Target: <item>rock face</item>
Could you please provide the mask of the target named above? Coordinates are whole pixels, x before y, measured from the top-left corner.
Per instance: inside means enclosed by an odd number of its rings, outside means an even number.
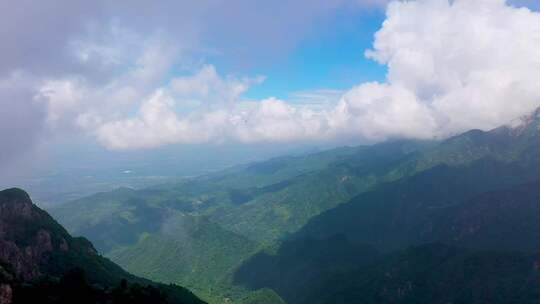
[[[9,265],[8,270],[17,280],[28,281],[33,280],[42,275],[41,267],[47,263],[50,256],[56,251],[67,251],[69,247],[67,241],[70,237],[68,233],[55,223],[53,219],[46,213],[40,209],[34,206],[28,195],[23,191],[19,189],[10,189],[0,192],[0,264]]]
[[[0,304],[12,304],[13,294],[11,286],[7,284],[2,284],[4,285],[0,285]]]
[[[20,189],[12,188],[0,192],[0,283],[16,281],[21,282],[29,282],[44,276],[61,278],[65,273],[73,268],[80,268],[86,271],[89,280],[93,283],[104,285],[115,284],[123,279],[134,279],[135,277],[123,270],[118,266],[99,255],[91,243],[83,238],[74,238],[46,212],[34,205],[26,192]]]
[[[16,188],[0,191],[0,304],[27,303],[135,303],[205,304],[184,287],[156,283],[132,275],[98,253],[90,242],[83,238],[74,238],[46,212],[35,206],[25,191]]]

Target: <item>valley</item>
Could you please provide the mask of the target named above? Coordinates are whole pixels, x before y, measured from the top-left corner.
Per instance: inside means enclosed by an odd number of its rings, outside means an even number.
[[[308,294],[324,278],[342,269],[357,268],[378,257],[385,256],[412,246],[441,242],[450,246],[479,250],[516,250],[531,252],[537,250],[534,233],[537,221],[535,185],[540,179],[540,140],[539,121],[535,119],[519,127],[501,127],[488,132],[473,130],[443,141],[395,141],[369,146],[342,148],[296,157],[283,157],[236,167],[177,183],[159,185],[141,190],[121,189],[91,196],[50,210],[73,234],[86,236],[96,244],[98,250],[131,272],[153,280],[186,286],[211,303],[220,303],[226,299],[239,302],[253,292],[267,294],[266,290],[272,289],[288,303],[303,303],[292,296],[304,288]],[[308,285],[293,290],[276,287],[275,283],[295,286],[294,282]],[[324,251],[320,246],[334,247],[322,260],[316,254]],[[338,258],[340,253],[349,256],[356,252],[359,259]],[[311,277],[304,274],[310,269],[316,272]]]

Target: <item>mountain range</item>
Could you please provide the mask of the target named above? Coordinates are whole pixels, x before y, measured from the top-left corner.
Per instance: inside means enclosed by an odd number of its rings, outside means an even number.
[[[134,274],[163,283],[175,283],[190,288],[199,296],[212,303],[396,303],[534,303],[539,293],[534,284],[537,280],[540,218],[538,203],[540,198],[540,112],[536,111],[513,127],[505,126],[489,131],[473,130],[441,141],[395,140],[370,146],[348,147],[300,156],[275,158],[173,183],[137,190],[123,188],[67,203],[49,210],[72,234],[85,236],[95,244],[97,250]]]

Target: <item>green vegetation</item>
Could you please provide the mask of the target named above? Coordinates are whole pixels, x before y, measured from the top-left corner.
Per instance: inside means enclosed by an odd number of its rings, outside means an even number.
[[[277,158],[268,161],[232,168],[221,172],[142,190],[119,189],[66,204],[52,211],[74,234],[86,236],[96,244],[97,249],[133,273],[165,283],[176,283],[192,288],[197,294],[214,303],[256,301],[285,301],[290,304],[301,303],[310,299],[312,290],[325,290],[326,279],[352,268],[360,268],[379,251],[385,254],[424,243],[441,242],[454,246],[476,249],[537,250],[540,240],[533,232],[539,231],[536,204],[540,197],[534,190],[540,177],[540,133],[538,120],[514,129],[504,127],[488,132],[473,130],[441,142],[396,141],[370,146],[337,149],[310,155]]]
[[[11,286],[14,303],[145,303],[153,302],[157,303],[200,304],[204,303],[187,290],[179,286],[159,284],[131,275],[109,260],[99,255],[89,241],[83,238],[72,238],[63,227],[45,212],[33,204],[27,193],[19,189],[9,189],[0,192],[0,263],[0,285]]]
[[[540,243],[538,233],[540,226],[540,180],[506,189],[485,192],[450,206],[422,210],[421,205],[409,210],[404,207],[416,204],[422,198],[431,203],[437,203],[437,195],[429,188],[406,188],[412,192],[399,191],[407,200],[397,205],[392,201],[393,195],[387,191],[388,204],[375,200],[376,195],[370,196],[373,200],[352,201],[314,219],[313,224],[282,244],[275,254],[258,253],[243,264],[235,275],[235,283],[254,290],[263,287],[271,287],[290,304],[301,303],[345,303],[359,298],[366,299],[366,303],[504,303],[513,297],[523,297],[527,299],[515,303],[530,303],[538,289],[524,291],[520,284],[538,279]],[[410,245],[437,242],[442,243],[424,246],[402,253],[390,253],[380,258],[380,262],[370,264],[369,248],[354,250],[352,244],[365,243],[390,251],[389,247],[399,250]],[[341,242],[331,241],[317,238],[343,232],[352,242],[342,235]],[[485,268],[471,274],[469,265],[478,261]],[[367,217],[373,217],[369,233],[364,231]],[[448,289],[427,284],[427,282],[438,282]],[[385,204],[383,208],[373,210],[373,205]],[[380,264],[385,265],[383,270],[374,271]],[[497,294],[496,290],[502,288],[504,293]],[[324,259],[315,259],[320,253]],[[449,197],[447,193],[442,193],[442,197]],[[405,296],[409,291],[413,296]],[[262,271],[266,275],[258,276]],[[500,278],[496,280],[489,275]]]
[[[94,242],[99,250],[130,271],[166,283],[172,282],[188,286],[203,296],[208,294],[227,293],[232,289],[230,282],[235,269],[259,249],[273,244],[283,237],[297,231],[313,217],[340,204],[344,203],[357,194],[367,190],[381,182],[399,177],[394,168],[398,164],[405,164],[421,149],[425,148],[426,142],[397,142],[370,147],[344,148],[305,156],[281,158],[236,168],[170,185],[165,185],[138,191],[123,189],[97,195],[70,203],[51,211],[75,234],[86,236]]]
[[[127,270],[139,275],[150,279],[168,283],[185,282],[187,287],[194,290],[211,296],[219,291],[214,287],[228,280],[226,275],[234,271],[230,267],[237,264],[255,252],[258,247],[255,243],[242,236],[226,230],[204,218],[185,215],[169,219],[164,225],[162,233],[149,235],[140,239],[135,245],[113,252],[109,255],[115,260],[126,261],[123,265]],[[205,286],[211,287],[205,290],[200,287]]]
[[[264,288],[270,288],[277,292],[288,303],[299,303],[316,288],[317,288],[335,273],[357,268],[362,265],[367,265],[375,261],[380,256],[372,247],[353,244],[343,236],[336,235],[327,239],[320,240],[303,238],[286,241],[276,251],[272,250],[261,251],[244,263],[234,276],[235,284],[247,287],[252,290]]]
[[[121,281],[118,285],[113,288],[104,288],[98,287],[89,283],[83,270],[76,268],[64,274],[59,280],[45,278],[31,284],[13,284],[13,303],[29,304],[34,303],[67,304],[75,303],[88,304],[100,303],[121,304],[141,304],[154,303],[159,304],[174,303],[197,304],[202,303],[194,298],[189,298],[178,301],[169,297],[168,293],[161,289],[150,285],[144,286],[138,283],[129,283],[125,280]]]
[[[265,288],[265,289],[258,290],[249,294],[243,298],[240,298],[238,302],[241,304],[287,304],[281,298],[278,294],[276,294],[273,290]]]
[[[474,251],[438,244],[429,244],[411,248],[384,258],[372,265],[336,274],[314,289],[305,301],[297,303],[322,304],[341,304],[356,303],[360,299],[365,303],[479,303],[537,303],[540,292],[540,273],[537,267],[540,255],[503,252]]]

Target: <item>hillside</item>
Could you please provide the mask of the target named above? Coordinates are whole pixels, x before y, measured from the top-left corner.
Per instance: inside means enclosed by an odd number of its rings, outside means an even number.
[[[380,256],[378,252],[369,246],[356,245],[348,241],[344,236],[337,235],[326,239],[300,239],[285,241],[277,248],[267,249],[258,253],[244,263],[234,276],[234,283],[255,290],[263,288],[270,288],[276,292],[288,303],[297,303],[302,302],[305,296],[310,294],[322,284],[326,283],[334,274],[367,265],[377,260]]]
[[[518,127],[501,127],[488,132],[473,130],[442,141],[392,141],[375,145],[336,149],[309,155],[279,158],[233,168],[208,175],[141,190],[122,189],[93,196],[66,204],[51,211],[75,234],[86,236],[97,244],[97,249],[134,273],[167,283],[173,282],[193,288],[199,295],[239,299],[247,295],[241,290],[273,287],[282,296],[289,294],[274,285],[242,281],[240,288],[232,283],[235,274],[241,273],[262,252],[280,252],[281,242],[299,239],[329,240],[341,234],[354,246],[372,247],[384,253],[402,249],[412,245],[438,241],[467,246],[478,243],[478,249],[488,249],[501,243],[494,231],[504,233],[505,248],[529,250],[534,247],[511,233],[511,227],[524,219],[518,216],[501,219],[498,214],[512,214],[535,215],[534,196],[517,213],[508,202],[500,202],[492,214],[481,211],[489,208],[491,197],[528,196],[517,188],[540,180],[540,138],[538,114],[534,113]],[[490,229],[483,230],[473,226],[483,222]],[[531,217],[526,222],[534,227],[536,218]],[[277,257],[277,262],[295,259]],[[179,267],[167,261],[182,261]],[[477,230],[478,236],[467,232]],[[310,268],[308,258],[304,267]],[[527,235],[525,227],[520,230]],[[446,227],[455,227],[450,232]]]
[[[351,271],[336,274],[319,285],[301,302],[291,302],[289,303],[322,304],[341,304],[358,303],[360,298],[362,303],[412,303],[420,304],[467,303],[473,304],[488,303],[498,304],[509,303],[538,303],[540,276],[540,254],[531,254],[510,252],[474,251],[438,244],[429,244],[410,248],[395,254],[390,255],[367,267],[361,267]]]
[[[418,174],[410,178],[383,185],[377,189],[357,196],[348,203],[313,218],[298,234],[302,236],[325,237],[337,234],[343,234],[353,241],[372,245],[384,251],[395,250],[425,240],[436,239],[437,227],[448,214],[457,210],[464,211],[473,206],[467,202],[486,192],[518,186],[520,182],[540,180],[540,166],[522,166],[512,163],[502,163],[487,159],[478,161],[461,168],[452,168],[445,165],[436,167]],[[535,190],[532,185],[530,190]]]
[[[97,249],[133,273],[164,282],[174,282],[191,288],[203,295],[209,290],[219,289],[225,294],[229,293],[231,277],[237,267],[257,250],[271,244],[301,228],[310,218],[347,201],[356,194],[366,190],[385,180],[392,180],[405,173],[395,171],[396,164],[404,164],[427,144],[423,142],[395,142],[369,147],[343,148],[305,156],[279,158],[264,162],[247,165],[210,175],[188,180],[178,184],[172,184],[140,190],[122,189],[85,198],[51,210],[74,234],[83,235],[95,242]],[[169,260],[181,261],[185,263],[179,268],[172,267],[163,261]],[[229,258],[208,259],[213,256],[219,256],[226,251]],[[182,225],[168,225],[181,219]],[[182,229],[177,233],[168,233],[172,229]],[[171,240],[171,235],[177,236],[179,240]]]
[[[340,268],[326,268],[325,274],[316,277],[304,276],[290,277],[286,268],[279,268],[282,263],[273,263],[277,268],[269,276],[281,274],[280,280],[264,282],[277,289],[290,304],[379,303],[530,303],[538,303],[540,276],[540,254],[492,251],[477,251],[435,243],[413,247],[380,257],[370,263],[363,262]],[[333,265],[343,265],[340,259],[337,255]],[[272,259],[281,261],[286,257],[282,255]],[[240,280],[247,279],[242,275],[237,276]],[[263,282],[265,278],[250,282]],[[259,269],[271,270],[267,267]]]
[[[385,220],[366,208],[352,209],[347,204],[332,212],[322,215],[314,220],[317,230],[312,225],[282,244],[274,254],[259,253],[245,262],[235,275],[235,283],[252,289],[270,287],[277,291],[289,304],[300,303],[319,303],[310,301],[319,297],[311,295],[325,289],[339,288],[360,277],[365,279],[364,286],[352,286],[346,293],[349,300],[361,295],[371,299],[373,303],[383,301],[371,292],[381,292],[386,287],[377,283],[366,283],[379,280],[359,274],[365,271],[366,260],[362,259],[370,249],[354,250],[354,244],[368,244],[359,247],[379,246],[390,253],[378,258],[386,263],[394,263],[396,252],[410,246],[420,246],[407,254],[407,259],[416,258],[415,263],[422,263],[422,257],[428,261],[434,259],[441,264],[451,263],[453,268],[465,267],[462,260],[451,257],[440,258],[439,254],[468,254],[487,263],[497,263],[498,256],[511,263],[515,260],[520,263],[533,263],[529,260],[521,261],[522,257],[530,255],[538,256],[540,241],[538,235],[540,219],[540,181],[535,181],[503,190],[489,191],[448,207],[432,209],[430,214],[425,216],[410,216],[423,213],[415,209],[415,213],[402,212],[402,217],[389,217]],[[324,266],[308,257],[327,251],[320,248],[339,248],[335,243],[321,237],[346,232],[338,237],[349,244],[345,251],[325,255],[327,261]],[[501,267],[496,276],[507,277],[517,276],[522,280],[528,280],[529,273]],[[412,274],[417,272],[424,276],[432,275],[428,271],[436,272],[437,265],[426,267],[414,264],[405,270]],[[435,279],[442,284],[448,284],[455,288],[455,274],[441,275]],[[326,270],[314,277],[307,275],[305,271],[296,274],[290,270],[300,266],[304,269]],[[444,291],[431,289],[438,286],[423,286],[413,298],[418,300],[420,295]],[[378,226],[365,227],[365,217],[373,216],[374,221],[367,224],[373,224],[379,220]],[[447,298],[430,301],[423,298],[423,303],[445,303],[450,300],[448,292]],[[517,289],[508,291],[513,297],[522,296],[521,292]],[[404,302],[385,299],[384,302],[401,303],[417,303],[410,299]],[[351,261],[343,258],[343,254],[356,257]],[[396,268],[394,272],[401,277],[404,271]],[[287,265],[280,261],[295,261],[294,265]],[[486,284],[479,287],[491,289],[496,287]],[[459,280],[479,280],[476,276]],[[364,269],[353,274],[350,269]],[[334,303],[335,298],[329,298],[327,303]],[[303,251],[287,249],[301,247]],[[343,219],[343,225],[339,224],[338,219]],[[327,297],[335,291],[327,291]],[[256,276],[263,271],[265,276]],[[493,284],[502,284],[505,282],[493,282]],[[476,299],[477,303],[487,303]],[[371,229],[365,234],[364,229]],[[406,204],[414,204],[413,200]],[[432,197],[426,197],[432,202]],[[472,303],[467,300],[462,303]]]
[[[397,179],[406,172],[396,172],[396,165],[405,163],[426,143],[416,142],[396,142],[367,147],[342,148],[305,156],[276,158],[265,162],[256,163],[205,176],[186,180],[180,183],[163,185],[142,190],[119,189],[115,191],[99,194],[69,203],[50,210],[74,233],[84,235],[93,240],[100,251],[108,252],[112,249],[136,242],[143,232],[156,232],[171,213],[187,214],[206,217],[225,228],[258,242],[269,243],[299,229],[313,216],[347,201],[356,194],[366,190],[381,181]]]
[[[26,192],[19,189],[9,189],[0,192],[0,278],[4,294],[8,289],[14,303],[27,303],[39,297],[54,304],[77,296],[68,288],[72,283],[74,288],[79,288],[93,297],[83,300],[92,303],[97,303],[100,297],[110,298],[114,297],[105,290],[118,287],[119,299],[131,298],[137,301],[154,299],[159,303],[203,303],[187,290],[178,286],[157,284],[130,274],[109,260],[99,255],[90,242],[83,238],[72,238],[65,229],[44,211],[35,206]],[[84,297],[84,293],[78,296]]]
[[[122,261],[124,266],[127,270],[144,277],[166,283],[185,282],[187,287],[210,298],[214,297],[217,292],[215,287],[228,282],[227,274],[234,272],[230,265],[236,265],[254,253],[259,248],[257,244],[244,237],[228,231],[206,219],[186,215],[168,219],[160,233],[144,235],[135,245],[123,249],[119,249],[110,253],[110,257],[115,260]],[[231,292],[228,288],[223,287],[224,292]]]
[[[385,183],[357,196],[350,201],[315,217],[298,232],[292,235],[271,255],[257,254],[242,265],[235,275],[236,284],[253,288],[272,287],[289,303],[348,303],[354,299],[366,299],[366,303],[448,303],[505,303],[514,297],[533,297],[537,291],[523,292],[516,282],[484,282],[475,276],[460,278],[469,286],[462,286],[453,281],[457,274],[449,273],[437,274],[437,264],[424,269],[421,258],[432,259],[442,264],[451,264],[453,269],[463,269],[467,260],[462,256],[469,255],[495,269],[496,276],[524,281],[535,280],[536,276],[519,268],[497,268],[498,259],[505,263],[533,263],[522,257],[540,252],[538,235],[540,219],[540,170],[537,137],[538,132],[515,133],[510,129],[502,128],[489,132],[470,132],[443,142],[438,149],[424,152],[428,155],[442,154],[444,150],[451,155],[476,155],[465,162],[462,157],[450,158],[460,160],[461,165],[450,166],[450,161],[393,182]],[[374,247],[388,254],[380,260],[394,261],[395,252],[411,246],[436,243],[441,245],[421,246],[408,253],[407,259],[414,259],[415,264],[404,270],[393,264],[388,269],[397,268],[396,275],[411,275],[410,279],[431,280],[447,285],[449,291],[465,290],[463,294],[435,290],[438,286],[421,286],[411,298],[403,296],[413,283],[406,281],[393,292],[382,281],[383,272],[376,275],[381,278],[364,275],[370,268],[362,268],[363,262],[342,268],[363,270],[342,275],[339,267],[344,261],[339,255],[332,254],[333,259],[329,272],[314,279],[308,276],[291,274],[288,267],[280,267],[279,261],[299,260],[304,268],[318,268],[318,264],[311,262],[304,253],[315,254],[321,247],[310,240],[324,241],[339,235],[352,244]],[[332,291],[359,279],[366,280],[352,284],[347,291]],[[437,258],[449,250],[459,257]],[[487,289],[481,292],[494,301],[489,301],[475,291],[475,287]],[[464,151],[482,150],[486,156],[479,157],[475,154]],[[501,296],[493,291],[499,288],[507,288]],[[287,250],[299,246],[304,248],[302,252]],[[529,298],[515,303],[535,303]],[[516,145],[522,141],[528,141],[528,147]],[[263,271],[267,274],[262,278],[254,276]],[[494,138],[504,139],[508,142],[498,141],[494,145]],[[518,157],[507,157],[518,151]],[[456,149],[456,143],[466,148]],[[420,296],[432,294],[432,298]],[[435,274],[429,274],[431,268]],[[508,287],[503,284],[515,284]],[[310,285],[308,289],[301,288]]]

